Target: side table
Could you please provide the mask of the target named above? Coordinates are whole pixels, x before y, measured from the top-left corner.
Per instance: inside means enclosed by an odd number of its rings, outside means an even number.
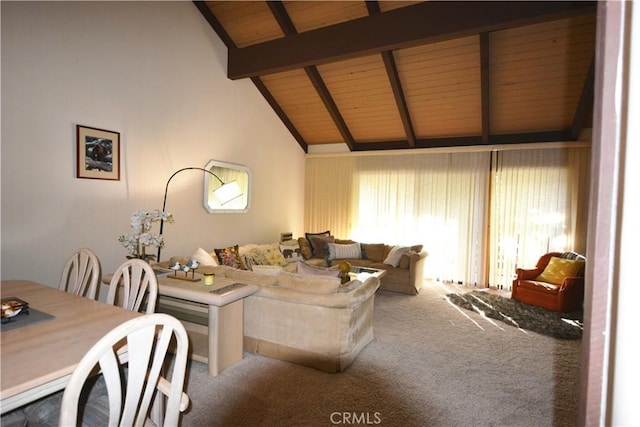
[[[202,280],[195,282],[173,279],[167,276],[158,277],[158,295],[183,300],[187,303],[198,303],[208,306],[208,320],[207,343],[204,353],[197,344],[192,346],[192,359],[208,363],[208,371],[211,376],[215,376],[234,363],[242,359],[243,355],[244,323],[244,299],[258,291],[257,285],[241,283],[226,278],[216,277],[214,285],[204,285],[204,280],[200,274]],[[192,331],[188,331],[194,344],[198,337]],[[111,275],[105,275],[102,283],[110,283]]]

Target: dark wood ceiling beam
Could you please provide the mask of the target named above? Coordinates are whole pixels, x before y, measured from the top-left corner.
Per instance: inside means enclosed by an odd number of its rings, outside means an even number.
[[[595,56],[591,62],[587,76],[584,83],[579,102],[577,106],[571,130],[571,140],[577,140],[580,136],[582,130],[587,122],[588,116],[593,111],[594,95],[595,62]]]
[[[390,82],[398,110],[410,148],[414,148],[416,141],[415,133],[406,102],[406,100],[394,58],[392,52],[387,51],[382,53],[382,57]]]
[[[304,151],[308,153],[308,145],[293,123],[290,120],[287,115],[277,102],[264,83],[259,77],[252,77],[251,80],[259,91],[293,136]],[[204,1],[193,1],[194,4],[212,28],[226,45],[228,49],[236,48],[235,44],[224,28],[213,14]]]
[[[406,100],[393,54],[391,51],[383,51],[381,54],[393,93],[394,97],[407,139],[409,148],[415,147],[415,133],[406,102]],[[366,1],[367,11],[372,15],[380,13],[379,3],[376,1]]]
[[[287,37],[293,35],[298,34],[297,30],[295,26],[287,12],[286,9],[281,1],[266,1],[267,4],[272,14],[278,23],[283,32]]]
[[[329,91],[321,77],[316,67],[305,67],[304,70],[314,86],[327,110],[328,111],[343,139],[351,151],[353,151],[355,146],[355,142],[352,135],[349,130],[347,125],[340,113],[336,104],[331,96]]]
[[[481,122],[482,144],[489,144],[490,125],[490,58],[489,33],[484,32],[480,34],[480,65],[481,87]]]
[[[353,150],[355,143],[354,139],[347,126],[320,74],[315,66],[306,66],[304,70],[316,90],[333,121],[348,147]],[[297,31],[284,6],[281,2],[269,1],[267,3],[271,11],[281,28],[286,37],[290,37],[298,34]]]
[[[538,132],[496,135],[491,135],[489,139],[489,144],[513,144],[524,143],[557,142],[567,141],[570,131],[566,130],[557,130],[559,131]],[[421,138],[416,140],[415,148],[436,148],[457,147],[487,145],[483,142],[481,134],[476,136],[434,138]],[[384,150],[399,149],[408,149],[408,141],[401,141],[393,140],[391,141],[361,142],[357,143],[354,151]]]
[[[429,1],[353,20],[242,48],[229,49],[228,68],[228,78],[237,79],[284,71],[372,54],[428,43],[466,36],[564,17],[596,12],[597,2],[567,1],[458,1],[452,2]]]

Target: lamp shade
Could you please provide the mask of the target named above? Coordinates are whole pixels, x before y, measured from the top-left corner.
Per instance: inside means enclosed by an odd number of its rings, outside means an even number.
[[[242,196],[244,194],[236,180],[225,183],[213,191],[214,196],[220,204],[220,205],[224,205],[237,198]]]

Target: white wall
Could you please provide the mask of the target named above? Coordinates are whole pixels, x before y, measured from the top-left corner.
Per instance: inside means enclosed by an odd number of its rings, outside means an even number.
[[[637,331],[634,327],[637,311],[636,303],[640,298],[640,291],[637,281],[637,238],[640,234],[640,227],[638,220],[640,213],[637,184],[640,180],[640,169],[637,165],[640,161],[640,125],[637,119],[640,113],[640,85],[636,77],[640,71],[640,14],[637,8],[630,7],[628,50],[624,50],[628,56],[626,109],[623,113],[625,117],[622,125],[623,129],[622,178],[620,229],[618,236],[620,255],[618,262],[617,290],[614,303],[615,307],[611,325],[615,331],[615,340],[612,350],[611,424],[617,426],[627,426],[640,425],[640,414],[637,409],[637,400],[640,390],[640,366],[638,362],[640,354],[637,343]]]
[[[161,209],[166,181],[175,170],[188,166],[203,167],[211,158],[250,166],[253,177],[251,208],[247,214],[207,214],[202,206],[202,172],[186,171],[172,179],[166,209],[174,214],[176,223],[165,225],[163,259],[175,254],[189,255],[200,246],[208,250],[237,243],[278,241],[280,231],[302,232],[304,186],[304,153],[249,80],[233,81],[226,79],[226,48],[191,2],[1,2],[2,27],[1,236],[2,242],[1,279],[23,278],[55,285],[66,257],[78,247],[91,247],[102,261],[104,272],[111,271],[125,259],[126,251],[116,239],[129,231],[130,214],[139,209]],[[121,132],[122,169],[120,182],[75,178],[76,147],[74,126],[78,124]]]

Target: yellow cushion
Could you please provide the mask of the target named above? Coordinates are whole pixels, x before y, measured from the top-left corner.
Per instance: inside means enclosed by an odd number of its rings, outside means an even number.
[[[552,257],[542,273],[535,280],[550,283],[557,285],[561,285],[565,277],[576,277],[579,271],[584,267],[584,260],[574,260]]]

